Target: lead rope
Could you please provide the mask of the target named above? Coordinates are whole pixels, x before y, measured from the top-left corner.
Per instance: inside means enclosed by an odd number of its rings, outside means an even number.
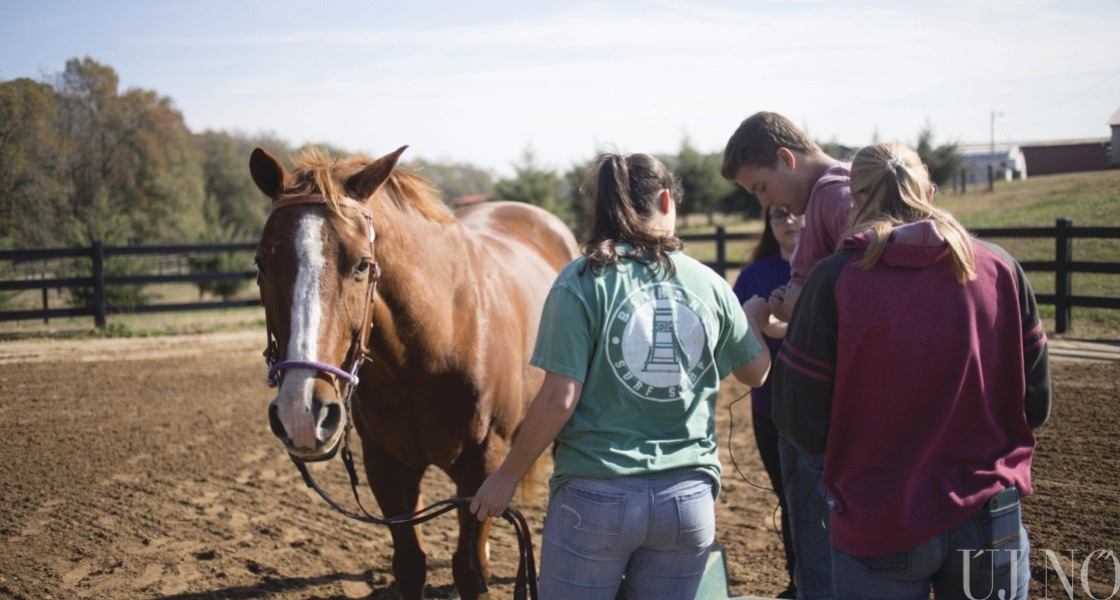
[[[393,527],[419,525],[460,507],[469,506],[473,497],[457,497],[437,502],[413,513],[387,518],[379,518],[367,511],[361,501],[357,489],[359,484],[357,472],[347,440],[341,453],[354,497],[362,514],[357,514],[346,509],[328,495],[315,481],[305,463],[290,457],[300,473],[306,485],[312,489],[334,509],[343,515],[360,522]],[[535,562],[532,546],[531,531],[522,513],[517,508],[507,507],[501,517],[513,526],[518,545],[519,561],[515,581],[514,600],[536,600],[538,596]],[[470,533],[470,553],[481,598],[489,599],[490,595],[481,566],[481,559],[477,542],[478,530],[476,525]]]

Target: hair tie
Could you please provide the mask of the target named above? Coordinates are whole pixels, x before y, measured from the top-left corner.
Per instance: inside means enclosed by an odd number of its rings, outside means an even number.
[[[903,164],[902,160],[898,157],[891,157],[887,162],[886,168],[889,170],[893,168],[896,169],[902,166]]]

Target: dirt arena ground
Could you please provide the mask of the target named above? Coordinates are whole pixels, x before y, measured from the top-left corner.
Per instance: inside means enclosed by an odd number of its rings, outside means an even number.
[[[390,545],[386,530],[345,520],[306,489],[268,429],[265,408],[270,398],[260,353],[263,334],[250,332],[140,339],[0,342],[0,598],[396,598],[389,571]],[[1058,576],[1064,573],[1080,598],[1080,568],[1089,552],[1120,550],[1120,362],[1054,361],[1054,409],[1051,423],[1040,431],[1034,470],[1036,494],[1025,502],[1025,517],[1032,539],[1033,597],[1068,598]],[[728,403],[745,392],[734,384],[722,394],[719,426],[725,466],[724,491],[718,502],[719,542],[726,546],[731,589],[734,594],[772,596],[784,586],[772,493],[752,487],[729,467],[728,439],[745,476],[758,484],[765,480],[750,431],[749,400],[734,406],[734,431],[729,435]],[[454,519],[448,516],[424,526],[430,561],[429,598],[454,597],[449,562],[455,539]],[[510,597],[516,557],[510,528],[501,523],[492,539],[493,598]],[[1105,599],[1113,588],[1114,563],[1100,553],[1087,570],[1093,596]],[[424,500],[433,501],[449,496],[449,480],[434,470],[427,475]],[[342,468],[337,462],[314,467],[319,477],[345,498]],[[542,509],[527,510],[539,541]],[[1046,559],[1045,549],[1062,559],[1060,574]]]

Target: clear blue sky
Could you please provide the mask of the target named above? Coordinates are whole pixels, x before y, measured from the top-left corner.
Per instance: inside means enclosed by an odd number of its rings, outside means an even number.
[[[993,109],[997,142],[1108,136],[1107,119],[1120,105],[1120,3],[1115,0],[933,0],[922,2],[787,0],[766,3],[735,0],[684,0],[576,2],[319,0],[314,2],[211,0],[104,1],[0,0],[0,79],[43,78],[61,72],[67,59],[88,56],[117,70],[124,88],[140,87],[172,98],[190,128],[273,133],[297,146],[310,140],[377,155],[410,143],[408,158],[469,162],[505,176],[527,147],[545,164],[561,170],[607,146],[625,151],[676,152],[686,134],[701,151],[720,151],[738,122],[756,110],[785,113],[818,140],[860,145],[878,139],[912,142],[925,122],[933,123],[937,141],[988,142]]]

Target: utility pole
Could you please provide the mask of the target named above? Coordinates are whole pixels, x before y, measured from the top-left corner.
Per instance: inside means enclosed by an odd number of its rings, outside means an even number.
[[[988,169],[989,187],[989,191],[994,190],[995,166],[995,121],[998,116],[1002,118],[1003,114],[1002,112],[998,113],[994,109],[991,111],[990,126],[990,156]]]
[[[994,154],[995,132],[995,125],[996,113],[993,109],[991,112],[990,125],[990,161],[994,163]]]

